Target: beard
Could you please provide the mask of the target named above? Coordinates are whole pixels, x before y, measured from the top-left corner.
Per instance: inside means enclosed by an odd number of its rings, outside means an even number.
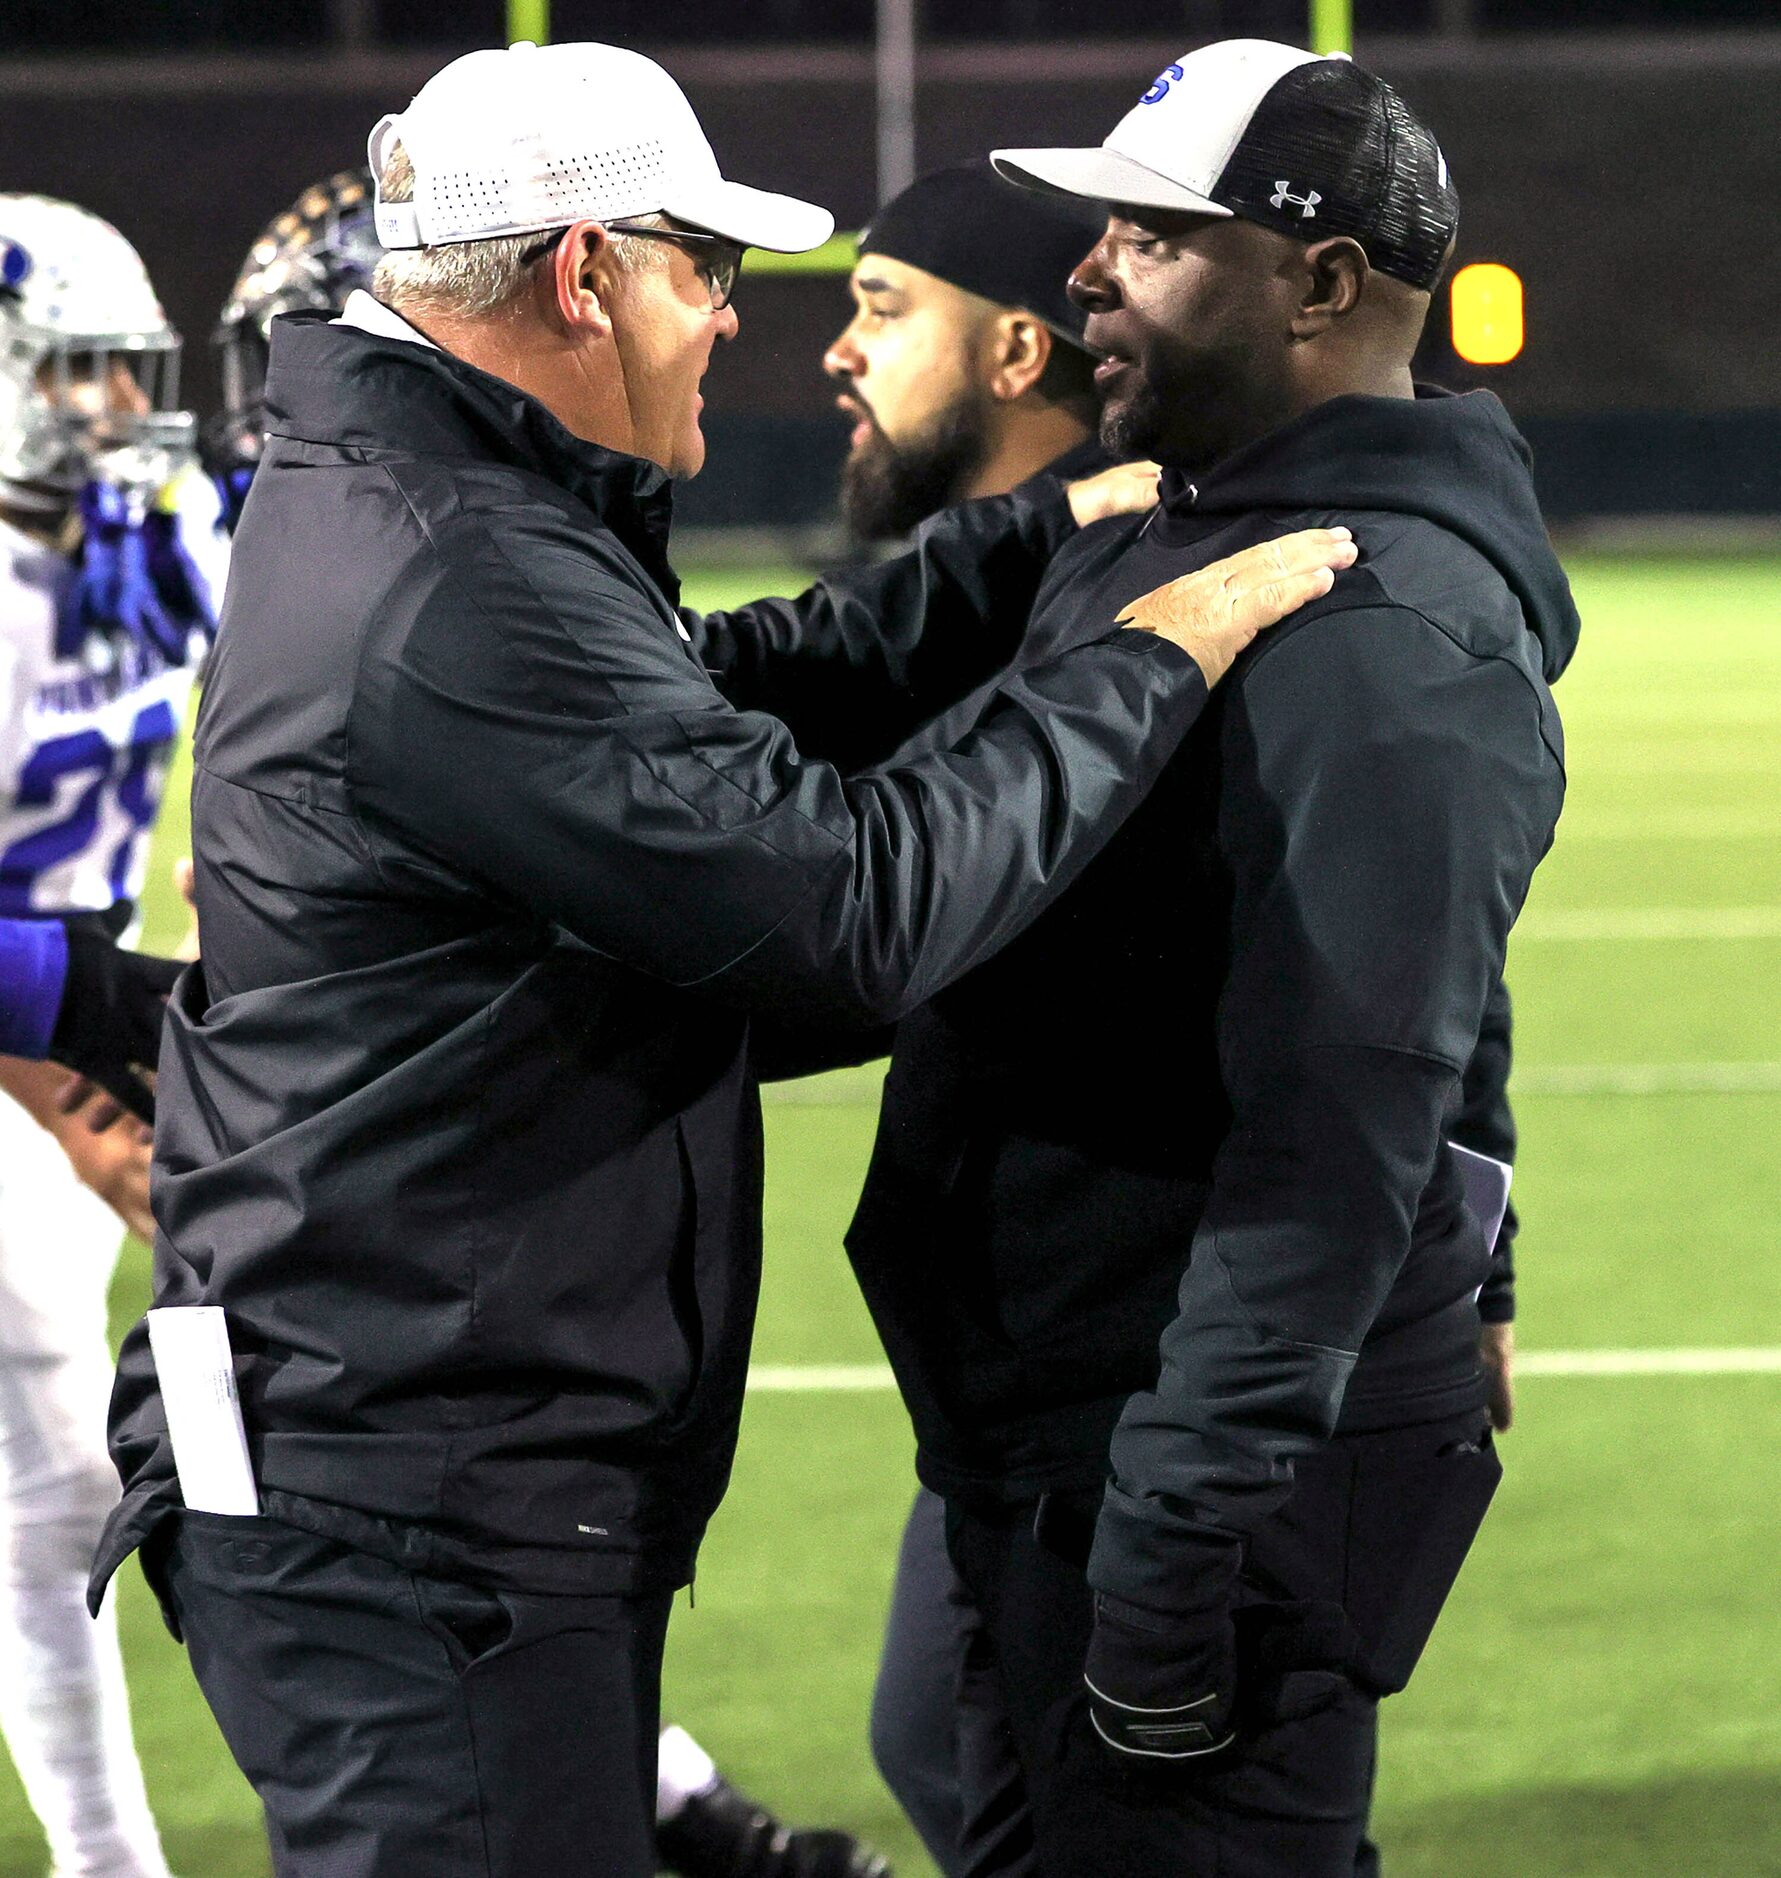
[[[1290,386],[1262,370],[1254,348],[1228,342],[1196,345],[1193,349],[1151,347],[1142,362],[1123,376],[1120,391],[1103,404],[1099,429],[1102,448],[1117,461],[1148,458],[1190,473],[1203,471],[1292,416]]]
[[[1102,408],[1099,425],[1099,439],[1102,449],[1115,461],[1133,461],[1158,457],[1164,445],[1166,422],[1165,404],[1149,377],[1141,376],[1135,390]]]
[[[904,442],[893,442],[868,412],[872,432],[866,443],[850,454],[841,473],[841,507],[848,529],[861,541],[880,541],[903,536],[933,514],[961,499],[987,455],[987,430],[983,402],[974,391],[967,391],[932,420],[922,435]]]

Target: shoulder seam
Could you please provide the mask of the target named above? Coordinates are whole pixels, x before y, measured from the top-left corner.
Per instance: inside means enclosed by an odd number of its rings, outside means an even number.
[[[1398,612],[1418,620],[1478,665],[1501,664],[1517,676],[1534,698],[1539,718],[1540,737],[1562,778],[1566,775],[1564,757],[1552,738],[1548,703],[1524,666],[1500,651],[1481,652],[1464,644],[1453,631],[1418,607],[1388,596],[1382,585],[1377,587],[1382,599],[1348,602],[1342,605],[1323,608],[1302,623],[1303,628],[1352,612]],[[1290,643],[1293,634],[1284,639],[1265,638],[1243,672],[1232,675],[1240,687],[1276,646]]]
[[[193,772],[224,788],[232,789],[264,801],[277,803],[287,808],[326,818],[344,825],[361,854],[386,889],[390,883],[360,815],[356,810],[336,809],[305,796],[261,788],[224,775],[193,756]]]

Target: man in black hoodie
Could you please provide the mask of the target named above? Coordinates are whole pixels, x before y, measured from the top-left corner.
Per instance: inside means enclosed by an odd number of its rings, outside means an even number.
[[[1404,1685],[1496,1485],[1475,1303],[1491,1251],[1446,1145],[1517,912],[1556,823],[1563,787],[1560,731],[1548,687],[1571,653],[1578,621],[1536,509],[1523,446],[1493,397],[1416,395],[1408,364],[1458,219],[1436,142],[1387,88],[1350,64],[1258,42],[1229,42],[1169,67],[1101,151],[1000,153],[1005,175],[1111,203],[1107,233],[1075,275],[1105,401],[1103,441],[1170,464],[1157,516],[1087,530],[1048,573],[1021,656],[1043,660],[1129,597],[1285,525],[1340,519],[1356,531],[1362,562],[1239,666],[1147,802],[1065,897],[1018,941],[903,1022],[851,1254],[917,1424],[923,1480],[947,1499],[949,1550],[986,1623],[962,1693],[1009,1713],[1046,1874],[1219,1872],[1222,1878],[1347,1878],[1361,1848],[1379,1697]]]

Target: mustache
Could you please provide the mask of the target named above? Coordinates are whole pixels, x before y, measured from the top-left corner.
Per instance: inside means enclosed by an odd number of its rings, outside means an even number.
[[[856,420],[868,423],[877,438],[887,440],[884,428],[870,404],[850,380],[836,398],[836,405],[845,412],[855,415]]]
[[[1124,363],[1136,363],[1130,350],[1107,345],[1097,329],[1105,317],[1101,315],[1090,314],[1085,322],[1084,347],[1097,363],[1116,358]]]

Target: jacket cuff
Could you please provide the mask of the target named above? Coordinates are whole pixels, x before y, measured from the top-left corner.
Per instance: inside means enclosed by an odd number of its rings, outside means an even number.
[[[1508,1323],[1515,1319],[1515,1247],[1520,1224],[1512,1201],[1505,1216],[1489,1269],[1478,1298],[1479,1317],[1486,1323]]]
[[[1103,1596],[1162,1615],[1185,1619],[1229,1607],[1243,1559],[1243,1543],[1236,1535],[1179,1521],[1126,1494],[1116,1483],[1108,1483],[1086,1572],[1092,1589]]]
[[[1037,512],[1047,538],[1055,550],[1078,531],[1078,525],[1069,504],[1064,479],[1049,475],[1040,475],[1019,486],[1012,494],[1016,501],[1029,502]]]
[[[1480,1291],[1478,1305],[1480,1320],[1486,1324],[1513,1323],[1516,1315],[1513,1273],[1509,1272],[1500,1274],[1493,1272]]]
[[[1197,688],[1202,695],[1210,695],[1203,671],[1191,654],[1171,640],[1148,629],[1116,624],[1104,643],[1129,656],[1157,660],[1181,674],[1197,680]]]

